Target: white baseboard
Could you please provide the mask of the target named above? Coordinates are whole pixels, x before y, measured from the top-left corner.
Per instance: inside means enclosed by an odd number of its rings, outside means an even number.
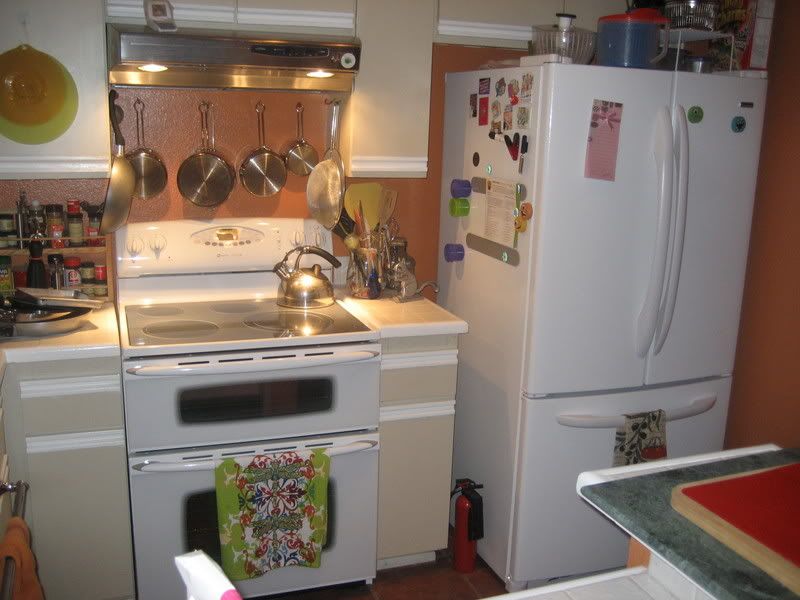
[[[419,564],[426,563],[435,562],[436,558],[435,550],[430,552],[379,559],[377,562],[377,570],[381,570]]]

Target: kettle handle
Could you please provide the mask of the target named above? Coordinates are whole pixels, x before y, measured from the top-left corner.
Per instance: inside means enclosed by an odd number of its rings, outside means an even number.
[[[293,252],[299,250],[295,263],[294,269],[297,270],[299,267],[300,258],[305,254],[315,254],[326,260],[336,268],[341,267],[341,262],[334,256],[325,250],[316,246],[306,245],[294,249],[288,253],[284,260]]]

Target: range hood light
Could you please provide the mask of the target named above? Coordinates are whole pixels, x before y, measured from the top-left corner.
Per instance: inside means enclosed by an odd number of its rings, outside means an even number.
[[[141,65],[137,67],[139,70],[147,72],[155,73],[162,72],[168,70],[168,67],[158,64],[152,63],[148,63],[150,64]]]
[[[333,77],[334,74],[331,72],[319,69],[314,71],[308,72],[306,75],[313,78],[326,78]]]

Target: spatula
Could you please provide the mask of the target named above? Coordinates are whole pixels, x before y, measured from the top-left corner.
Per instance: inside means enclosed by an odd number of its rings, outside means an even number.
[[[361,212],[364,220],[371,227],[376,227],[380,219],[380,206],[383,193],[383,186],[378,183],[359,183],[352,184],[346,189],[344,203],[345,209],[350,216],[355,218],[357,213]]]

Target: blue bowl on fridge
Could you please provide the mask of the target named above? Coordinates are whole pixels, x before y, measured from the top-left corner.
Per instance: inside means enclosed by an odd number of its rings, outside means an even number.
[[[598,34],[597,49],[598,65],[635,68],[656,68],[659,61],[666,55],[669,45],[669,20],[654,9],[635,9],[625,13],[601,17],[598,21]],[[665,39],[661,39],[661,30],[665,30]]]

